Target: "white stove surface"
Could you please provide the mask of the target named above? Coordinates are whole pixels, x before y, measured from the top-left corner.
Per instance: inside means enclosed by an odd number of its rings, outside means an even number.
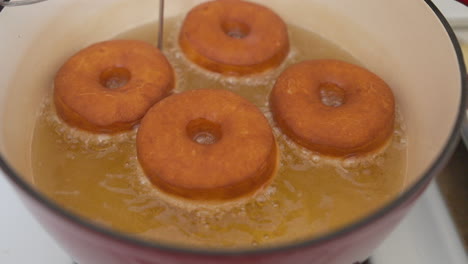
[[[468,264],[468,259],[466,253],[456,232],[448,211],[443,201],[436,184],[432,183],[427,190],[398,227],[384,242],[377,250],[372,257],[372,264]],[[71,259],[40,226],[25,208],[14,191],[11,185],[4,176],[0,174],[0,235],[0,263],[5,264],[72,264]],[[454,26],[468,25],[468,8],[452,0],[433,0]]]

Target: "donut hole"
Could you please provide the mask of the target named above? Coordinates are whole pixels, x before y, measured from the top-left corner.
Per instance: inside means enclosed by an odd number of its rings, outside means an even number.
[[[344,104],[345,100],[345,93],[344,89],[333,83],[322,83],[319,87],[320,98],[322,103],[323,104],[327,106],[334,107],[338,107]]]
[[[190,139],[196,143],[203,145],[209,145],[214,144],[221,139],[222,135],[221,125],[208,120],[203,118],[199,118],[190,121],[186,127],[187,134]]]
[[[101,72],[100,77],[100,82],[103,87],[110,89],[117,89],[124,86],[128,83],[131,78],[131,74],[129,70],[126,68],[117,66],[115,67],[108,68]]]
[[[222,30],[229,36],[229,37],[237,39],[241,39],[249,35],[250,31],[250,27],[246,24],[242,22],[234,20],[226,20],[221,23]]]

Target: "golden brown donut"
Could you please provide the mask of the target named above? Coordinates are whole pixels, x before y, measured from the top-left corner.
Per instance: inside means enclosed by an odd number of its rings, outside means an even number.
[[[113,40],[94,44],[80,51],[67,60],[55,76],[54,101],[58,115],[71,126],[97,133],[113,133],[132,128],[143,116],[151,106],[169,94],[174,85],[174,74],[171,66],[165,57],[158,49],[147,43],[135,40]]]
[[[275,120],[284,133],[297,143],[311,150],[319,152],[328,156],[340,157],[369,154],[382,148],[389,140],[393,132],[395,115],[395,105],[393,93],[387,84],[375,74],[359,66],[336,60],[312,60],[302,62],[294,65],[285,70],[279,77],[271,93],[270,102],[271,109]]]
[[[271,179],[276,168],[277,153],[275,140],[270,125],[258,108],[242,97],[226,90],[208,89],[188,91],[168,97],[153,106],[143,118],[137,134],[137,154],[140,164],[149,180],[159,189],[169,194],[193,200],[205,200],[209,201],[234,199],[257,191]]]
[[[281,18],[271,10],[261,5],[239,0],[218,0],[203,3],[193,8],[187,15],[183,23],[179,38],[179,44],[188,59],[208,70],[228,75],[243,75],[257,73],[276,67],[284,60],[289,50],[287,27]]]

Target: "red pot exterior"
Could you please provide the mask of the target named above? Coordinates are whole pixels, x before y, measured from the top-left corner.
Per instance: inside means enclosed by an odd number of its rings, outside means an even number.
[[[255,253],[222,255],[190,253],[176,250],[167,250],[138,244],[103,233],[81,225],[74,221],[60,215],[24,192],[20,191],[24,202],[43,226],[70,255],[76,261],[80,264],[180,264],[245,263],[260,264],[264,263],[289,264],[311,263],[318,264],[351,264],[363,261],[370,256],[375,249],[396,226],[408,211],[427,186],[427,182],[418,190],[408,197],[405,201],[382,216],[356,228],[351,231],[319,243],[306,244],[293,247]]]

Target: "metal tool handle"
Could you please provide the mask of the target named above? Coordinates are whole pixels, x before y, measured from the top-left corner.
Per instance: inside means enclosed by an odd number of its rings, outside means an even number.
[[[5,0],[0,0],[0,6],[7,7],[16,6],[20,6],[33,4],[45,1],[47,0],[10,0],[12,1]]]
[[[161,51],[163,48],[163,39],[164,21],[164,0],[159,0],[159,9],[158,26],[159,24],[158,33],[158,39],[157,46]]]

